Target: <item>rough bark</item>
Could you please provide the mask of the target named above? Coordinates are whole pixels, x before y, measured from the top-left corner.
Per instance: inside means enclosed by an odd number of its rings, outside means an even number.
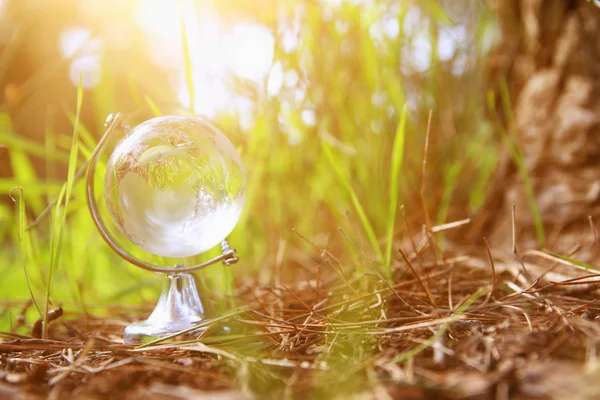
[[[591,242],[592,235],[588,219],[590,215],[600,221],[600,23],[600,8],[584,0],[498,0],[497,5],[500,16],[502,39],[491,60],[491,85],[495,92],[500,113],[500,94],[498,76],[505,76],[513,106],[514,124],[548,239],[547,245],[559,251],[568,252],[578,245]],[[495,215],[489,217],[486,226],[488,235],[491,227],[496,242],[511,242],[510,211],[513,204],[516,208],[516,224],[520,228],[519,237],[529,247],[535,247],[533,214],[528,204],[523,180],[507,154],[494,181],[488,206]],[[506,127],[510,126],[510,115],[503,115],[502,124]],[[588,251],[584,258],[593,257],[593,253]]]

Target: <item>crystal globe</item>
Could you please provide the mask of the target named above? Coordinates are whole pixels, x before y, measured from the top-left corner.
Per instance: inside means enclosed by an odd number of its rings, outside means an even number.
[[[245,197],[245,172],[239,155],[230,141],[217,129],[199,118],[180,116],[165,116],[149,120],[135,127],[117,145],[108,161],[105,178],[105,196],[109,212],[119,230],[136,245],[153,254],[168,257],[184,257],[196,255],[209,249],[220,243],[234,228],[242,211]]]

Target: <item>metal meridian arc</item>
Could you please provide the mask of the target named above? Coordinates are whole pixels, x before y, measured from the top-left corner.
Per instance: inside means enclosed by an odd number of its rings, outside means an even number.
[[[104,223],[99,217],[99,213],[95,201],[95,195],[94,180],[96,173],[97,160],[105,143],[110,135],[121,123],[121,115],[119,113],[109,115],[106,122],[107,129],[95,148],[90,158],[86,174],[86,186],[87,202],[90,214],[101,236],[113,251],[130,263],[149,271],[169,274],[190,272],[202,269],[222,261],[224,265],[229,266],[236,263],[238,259],[235,255],[235,250],[230,247],[227,241],[223,240],[221,244],[222,254],[218,256],[199,264],[188,266],[177,265],[177,268],[154,265],[143,261],[135,257],[120,247],[112,236]]]

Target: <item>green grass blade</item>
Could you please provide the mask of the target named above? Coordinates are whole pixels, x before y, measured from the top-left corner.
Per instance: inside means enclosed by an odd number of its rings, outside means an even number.
[[[384,259],[382,252],[373,228],[356,194],[337,161],[330,148],[325,142],[322,142],[322,147],[326,157],[336,174],[343,187],[348,193],[365,231],[374,251],[378,257],[380,261]]]
[[[185,23],[183,15],[183,8],[180,2],[180,10],[181,30],[183,51],[184,61],[184,65],[186,84],[189,96],[190,105],[189,106],[190,112],[195,116],[195,94],[193,76],[193,71],[190,52],[186,31]]]
[[[0,178],[0,192],[4,194],[8,192],[13,188],[18,186],[21,187],[28,187],[28,191],[40,196],[45,195],[50,193],[54,194],[58,192],[62,186],[60,182],[34,181],[36,180],[24,180],[13,178]]]
[[[48,152],[43,146],[32,141],[15,134],[6,132],[0,132],[0,143],[7,146],[10,150],[20,150],[27,154],[61,162],[65,164],[68,163],[68,155],[60,150],[56,150],[52,152]]]
[[[54,130],[54,114],[53,107],[49,107],[46,111],[44,139],[44,150],[49,154],[53,153],[57,150],[56,137]],[[45,180],[57,178],[56,168],[56,164],[51,158],[45,157]]]
[[[458,161],[451,164],[446,170],[444,177],[444,187],[438,213],[436,220],[436,225],[441,225],[447,222],[447,217],[453,192],[464,163]]]
[[[505,79],[501,79],[500,84],[500,89],[501,93],[503,110],[508,119],[510,132],[512,133],[512,137],[508,133],[501,131],[503,139],[516,166],[523,180],[524,186],[531,212],[533,217],[537,241],[540,248],[545,248],[546,244],[545,232],[542,219],[529,173],[526,167],[523,155],[518,144],[517,132],[508,87]]]
[[[451,24],[452,21],[438,0],[426,0],[428,1],[419,2],[419,5],[428,12],[435,21],[441,24]]]
[[[47,337],[48,326],[47,328],[48,315],[50,308],[50,301],[51,289],[53,281],[53,277],[58,263],[58,255],[60,252],[61,241],[59,240],[60,236],[60,231],[62,227],[59,220],[61,204],[65,195],[66,189],[66,185],[63,185],[60,191],[54,212],[54,216],[51,227],[50,244],[50,260],[48,272],[48,277],[44,301],[43,325],[43,338]]]
[[[553,252],[549,250],[544,250],[544,253],[546,253],[552,256],[556,257],[573,264],[588,270],[597,272],[600,271],[600,268],[594,266],[583,262],[572,258],[567,256],[562,255],[558,253]]]
[[[167,336],[153,340],[135,347],[136,350],[152,346],[156,344],[161,343],[185,333],[192,332],[202,327],[209,326],[217,322],[223,321],[246,312],[249,308],[241,308],[237,310],[226,314],[221,316],[210,319],[205,320],[190,328],[188,328]]]
[[[459,176],[464,164],[462,161],[455,161],[446,170],[444,176],[444,186],[441,200],[436,219],[436,224],[441,225],[446,223],[452,197]],[[438,239],[440,248],[443,251],[445,247],[444,237],[444,233],[441,232]]]
[[[407,114],[408,110],[404,105],[397,128],[393,144],[391,170],[390,187],[389,193],[390,197],[389,202],[389,213],[387,231],[387,244],[385,258],[385,272],[388,279],[391,277],[391,264],[393,241],[395,226],[396,215],[398,206],[399,184],[400,172],[404,154],[404,148]]]
[[[25,182],[37,182],[38,178],[36,170],[31,159],[23,151],[15,150],[9,153],[10,164],[15,178],[20,181]],[[36,214],[42,211],[44,207],[44,201],[42,195],[30,195],[28,198],[28,204]],[[15,186],[22,186],[20,185],[12,185]]]
[[[83,99],[83,95],[82,78],[80,77],[79,84],[77,90],[77,101],[75,118],[74,122],[71,152],[67,175],[67,181],[61,190],[56,204],[52,228],[51,239],[50,260],[47,286],[46,288],[45,299],[43,337],[47,337],[48,329],[48,315],[50,303],[50,298],[54,274],[59,264],[62,247],[63,230],[66,223],[66,217],[70,199],[75,179],[75,174],[77,166],[78,147],[79,139],[79,126],[81,107]],[[64,207],[61,214],[61,205],[64,199]]]
[[[75,115],[71,112],[67,110],[66,114],[70,122],[77,131],[78,135],[81,139],[82,143],[88,148],[92,149],[95,148],[97,142],[93,135],[85,126],[80,120],[78,114]],[[79,102],[79,96],[77,100]]]
[[[163,115],[163,114],[156,104],[149,96],[145,96],[145,100],[148,106],[152,112],[154,116],[158,117]]]
[[[462,316],[471,306],[478,299],[488,294],[491,290],[491,288],[482,288],[470,296],[452,315],[452,320],[446,323],[438,329],[438,331],[432,336],[419,345],[410,350],[396,356],[392,361],[394,363],[398,363],[403,362],[428,348],[449,329],[453,322],[457,321],[462,318]]]
[[[13,200],[17,203],[18,209],[17,218],[18,234],[20,245],[20,250],[21,262],[27,287],[30,295],[30,297],[40,316],[42,315],[41,310],[37,302],[30,284],[29,274],[27,270],[26,252],[27,240],[29,234],[26,231],[26,215],[24,197],[23,189],[20,187],[16,187],[11,190],[10,195]],[[13,190],[18,190],[18,201],[12,194]]]

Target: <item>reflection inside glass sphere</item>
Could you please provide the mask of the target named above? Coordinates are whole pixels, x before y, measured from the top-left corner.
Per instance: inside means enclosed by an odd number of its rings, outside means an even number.
[[[179,116],[165,116],[149,120],[133,128],[114,150],[108,162],[105,178],[105,196],[109,211],[120,231],[138,246],[153,254],[169,257],[184,257],[196,255],[213,247],[223,240],[234,228],[242,211],[245,195],[245,174],[240,157],[230,141],[214,127],[198,118]]]

